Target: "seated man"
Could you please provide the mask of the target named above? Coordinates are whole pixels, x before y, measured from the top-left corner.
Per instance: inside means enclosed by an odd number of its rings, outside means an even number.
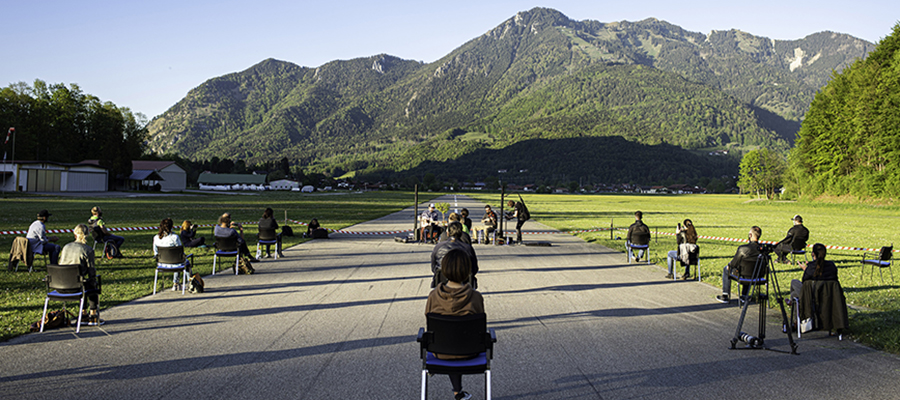
[[[428,208],[421,215],[421,221],[425,230],[424,241],[436,241],[443,230],[438,224],[441,222],[442,218],[440,211],[437,211],[434,203],[431,203]]]
[[[92,247],[87,245],[87,237],[89,234],[89,230],[87,226],[83,224],[79,224],[73,230],[75,241],[67,244],[62,249],[60,256],[60,265],[79,265],[80,274],[85,278],[84,285],[87,295],[89,314],[87,317],[87,325],[93,326],[102,325],[104,321],[98,317],[98,293],[96,290],[98,285],[94,263],[95,263],[95,256]]]
[[[488,243],[488,235],[493,232],[497,229],[498,218],[496,213],[492,210],[490,205],[485,205],[484,210],[485,210],[483,218],[481,220],[482,225],[474,227],[475,234],[477,242],[479,236],[477,232],[482,231],[483,233],[483,243],[486,244]]]
[[[238,248],[240,256],[245,256],[252,262],[258,262],[259,260],[254,257],[252,257],[242,234],[242,226],[231,221],[230,213],[225,213],[219,217],[218,222],[214,229],[214,237],[237,237]]]
[[[95,235],[94,236],[95,240],[104,242],[109,241],[113,243],[118,251],[117,253],[117,257],[121,257],[121,248],[124,243],[125,238],[121,236],[111,234],[102,218],[102,210],[96,206],[91,209],[92,216],[88,221],[90,228],[94,231]]]
[[[470,261],[471,269],[472,282],[468,282],[473,288],[477,288],[477,282],[475,275],[478,271],[477,257],[473,248],[470,244],[466,244],[460,239],[463,234],[462,229],[462,224],[458,222],[453,222],[448,225],[449,240],[440,242],[435,246],[431,255],[431,267],[433,275],[432,288],[436,287],[439,283],[446,283],[446,277],[442,276],[441,265],[442,260],[447,253],[454,249],[459,249],[465,252]]]
[[[41,210],[37,216],[37,220],[32,223],[29,228],[26,237],[28,239],[32,253],[39,254],[44,254],[48,255],[50,264],[58,264],[59,256],[61,250],[60,246],[52,242],[58,241],[58,237],[54,236],[47,236],[46,231],[45,223],[52,214],[45,210]]]
[[[722,295],[717,295],[716,300],[723,303],[730,302],[731,284],[731,280],[764,278],[766,276],[768,265],[767,261],[761,266],[757,272],[757,262],[760,256],[759,245],[759,240],[761,236],[761,228],[757,226],[753,226],[748,234],[750,243],[739,246],[734,257],[723,269],[723,290]],[[743,283],[741,295],[746,295],[749,293],[750,285]]]
[[[799,215],[795,215],[792,219],[794,225],[789,230],[786,237],[777,245],[774,252],[778,256],[777,261],[780,263],[788,263],[787,255],[791,254],[792,251],[805,249],[809,236],[809,231],[803,224],[803,218]]]
[[[629,226],[626,237],[626,240],[628,252],[628,258],[638,262],[644,254],[644,250],[640,249],[636,258],[630,245],[648,245],[651,238],[649,227],[642,222],[642,212],[637,210],[634,214],[636,222]]]

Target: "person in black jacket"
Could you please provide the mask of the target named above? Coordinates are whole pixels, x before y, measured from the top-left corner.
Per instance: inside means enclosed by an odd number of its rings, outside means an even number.
[[[520,244],[522,243],[522,227],[527,220],[531,218],[525,205],[522,201],[516,202],[511,200],[506,203],[513,210],[507,213],[506,218],[507,219],[517,218],[516,230],[517,234],[516,242]]]
[[[787,255],[788,255],[794,250],[800,250],[806,247],[809,236],[809,231],[803,224],[803,218],[799,215],[795,215],[792,220],[794,224],[789,230],[786,237],[777,245],[774,252],[778,256],[777,261],[780,263],[788,263]]]
[[[812,255],[813,261],[806,263],[798,262],[798,266],[803,270],[803,274],[801,280],[792,279],[791,284],[791,298],[799,298],[803,282],[810,280],[827,280],[838,281],[838,270],[834,262],[825,259],[827,251],[825,245],[817,243],[812,246]]]
[[[626,239],[628,251],[628,258],[638,262],[644,254],[644,250],[640,249],[637,256],[635,257],[630,244],[645,245],[649,244],[651,237],[650,228],[642,222],[642,212],[637,210],[634,214],[636,222],[631,224],[627,232]]]
[[[728,303],[730,300],[731,286],[731,281],[741,278],[748,279],[754,279],[765,277],[767,272],[768,262],[764,263],[757,271],[757,262],[760,256],[759,245],[759,240],[762,233],[761,228],[757,226],[752,226],[748,235],[750,243],[739,246],[733,259],[727,264],[723,270],[723,278],[722,295],[717,296],[716,300],[723,303]],[[750,285],[743,285],[741,294],[745,295],[749,293]]]
[[[441,241],[435,246],[431,255],[431,268],[433,275],[432,288],[436,287],[439,283],[446,283],[447,279],[441,274],[441,262],[444,256],[452,249],[459,249],[464,251],[469,257],[471,265],[471,274],[472,278],[470,284],[473,288],[477,288],[477,281],[474,276],[478,271],[477,257],[472,246],[463,242],[460,239],[463,233],[461,222],[451,222],[446,230],[449,232],[449,240]]]
[[[267,207],[258,223],[258,227],[259,231],[267,230],[276,232],[279,226],[277,222],[274,219],[274,214],[273,209]],[[277,233],[275,238],[276,240],[276,250],[279,257],[284,257],[281,244],[282,240],[282,236],[281,233]],[[262,258],[271,258],[271,244],[265,244],[265,254]]]

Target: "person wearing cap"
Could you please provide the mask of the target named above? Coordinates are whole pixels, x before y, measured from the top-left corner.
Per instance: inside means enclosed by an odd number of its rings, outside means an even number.
[[[58,237],[54,236],[47,236],[45,223],[52,214],[45,210],[41,210],[37,215],[37,220],[32,223],[29,228],[26,237],[28,239],[32,252],[38,254],[43,254],[48,255],[50,264],[58,265],[59,255],[61,250],[60,246],[52,242],[58,241]]]
[[[431,237],[437,238],[442,233],[443,229],[438,224],[442,219],[442,215],[436,208],[435,204],[431,203],[426,211],[423,212],[420,217],[422,223],[425,230],[425,240],[429,241]]]
[[[113,242],[117,250],[117,257],[121,257],[121,248],[124,243],[125,238],[121,236],[111,234],[107,228],[102,218],[103,211],[99,207],[96,206],[91,209],[91,216],[88,221],[90,228],[96,232],[100,233],[99,238],[95,237],[96,240]]]
[[[791,254],[792,251],[797,250],[801,250],[806,247],[809,236],[809,231],[803,224],[803,218],[799,215],[795,215],[792,219],[793,225],[789,230],[786,237],[777,244],[774,251],[777,256],[777,261],[780,263],[788,263],[787,255]]]

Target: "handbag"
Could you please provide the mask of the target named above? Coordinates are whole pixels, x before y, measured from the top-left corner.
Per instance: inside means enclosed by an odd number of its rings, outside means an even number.
[[[801,333],[805,333],[813,330],[814,328],[813,320],[812,318],[808,318],[801,321],[800,328]]]

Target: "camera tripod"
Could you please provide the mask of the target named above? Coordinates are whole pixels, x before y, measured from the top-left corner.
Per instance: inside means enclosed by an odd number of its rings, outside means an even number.
[[[784,299],[780,293],[776,270],[769,254],[775,246],[763,245],[755,265],[753,275],[757,279],[739,278],[738,283],[742,285],[750,285],[752,289],[748,294],[743,294],[744,288],[741,288],[742,294],[739,298],[742,305],[741,315],[734,336],[731,341],[731,349],[736,349],[736,342],[741,341],[747,343],[746,349],[763,349],[784,352],[766,347],[764,342],[766,335],[766,314],[769,296],[769,283],[772,283],[775,294],[775,298],[780,307],[783,320],[782,330],[786,333],[791,347],[790,354],[798,355],[797,350],[797,344],[793,341],[790,321],[785,310]],[[741,330],[750,304],[750,300],[755,297],[759,304],[758,333],[755,337]],[[765,293],[760,292],[764,285]]]

